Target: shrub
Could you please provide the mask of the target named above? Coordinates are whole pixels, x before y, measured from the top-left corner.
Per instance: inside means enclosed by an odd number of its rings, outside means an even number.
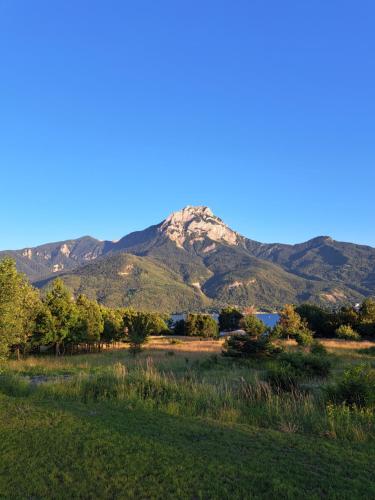
[[[267,326],[258,318],[254,315],[250,314],[243,317],[240,322],[240,326],[244,331],[250,335],[257,336],[259,336],[263,334],[267,331]]]
[[[329,400],[336,404],[344,403],[350,406],[374,408],[375,406],[375,369],[374,369],[367,365],[360,365],[358,366],[352,367],[346,371],[338,382],[334,385],[330,386],[326,389],[326,393]]]
[[[327,354],[327,350],[324,345],[320,342],[315,340],[312,344],[310,350],[311,353],[316,355],[318,356],[325,355]]]
[[[327,377],[331,370],[331,363],[330,359],[326,356],[319,356],[315,354],[291,353],[284,353],[280,358],[280,363],[287,364],[291,366],[300,373],[303,378],[314,377]]]
[[[298,344],[298,345],[303,346],[307,346],[312,344],[313,342],[313,336],[311,331],[307,328],[302,328],[304,329],[299,330],[294,333],[294,338]]]
[[[335,330],[335,334],[338,338],[348,340],[358,340],[360,339],[360,335],[356,332],[354,331],[350,325],[342,325]]]
[[[224,344],[223,355],[233,357],[271,356],[279,354],[282,350],[282,348],[273,344],[267,334],[264,334],[258,337],[256,336],[251,336],[247,334],[236,334],[227,338]]]
[[[370,356],[375,356],[375,346],[370,347],[365,349],[359,349],[356,351],[360,354],[362,354]]]
[[[297,370],[291,365],[286,363],[273,363],[275,364],[269,365],[266,377],[266,381],[270,384],[272,388],[283,391],[290,391],[297,388],[302,378],[301,373]]]

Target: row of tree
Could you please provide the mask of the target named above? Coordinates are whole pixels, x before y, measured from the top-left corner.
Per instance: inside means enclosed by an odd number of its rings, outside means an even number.
[[[5,257],[0,263],[0,356],[5,356],[13,352],[18,356],[44,348],[53,349],[56,355],[81,351],[101,350],[103,346],[124,340],[130,341],[133,353],[138,350],[150,334],[172,333],[180,335],[208,337],[218,337],[220,331],[232,331],[240,329],[251,335],[259,336],[266,333],[275,337],[293,338],[301,344],[309,343],[313,337],[337,337],[349,339],[368,338],[375,338],[375,300],[370,298],[364,300],[359,308],[348,306],[333,311],[309,304],[303,304],[296,308],[287,304],[280,313],[279,320],[272,332],[250,311],[242,312],[234,307],[227,307],[221,310],[217,323],[210,314],[188,314],[185,320],[179,321],[169,329],[167,325],[167,317],[160,314],[136,311],[130,308],[112,309],[99,304],[83,295],[79,295],[75,301],[61,279],[56,279],[43,297],[16,268],[14,260]]]
[[[273,330],[273,336],[278,337],[294,338],[303,342],[303,336],[307,340],[309,336],[333,338],[334,337],[356,340],[363,338],[375,339],[375,300],[367,297],[358,307],[348,306],[343,306],[335,310],[326,309],[313,304],[303,304],[298,307],[288,304],[279,312],[279,319]],[[222,309],[219,318],[219,326],[221,331],[230,331],[242,329],[248,332],[254,327],[254,314],[244,314],[238,309],[234,307],[229,307]]]
[[[168,330],[164,317],[157,313],[142,312],[131,309],[111,309],[103,306],[83,295],[79,295],[75,301],[61,279],[56,279],[43,297],[28,281],[24,276],[18,273],[13,259],[6,258],[0,261],[0,356],[4,357],[13,352],[18,356],[39,350],[41,346],[47,349],[53,349],[56,355],[83,350],[101,350],[103,346],[122,340],[128,340],[134,352],[138,349],[149,334],[160,334]]]

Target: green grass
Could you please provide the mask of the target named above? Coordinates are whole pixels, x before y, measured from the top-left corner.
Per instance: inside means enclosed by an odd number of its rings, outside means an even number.
[[[194,349],[183,351],[184,344],[172,345],[166,341],[164,350],[149,350],[135,358],[123,350],[58,359],[43,357],[1,363],[0,371],[0,498],[169,498],[362,498],[375,497],[373,470],[375,455],[375,425],[373,412],[328,404],[323,396],[322,386],[335,380],[345,368],[364,359],[371,363],[373,358],[357,352],[336,352],[333,375],[327,381],[311,378],[298,390],[287,393],[274,392],[263,380],[267,372],[267,361],[257,361],[240,363],[198,351],[200,344],[193,340]],[[40,375],[53,377],[49,382],[37,385],[33,377]],[[173,349],[175,356],[165,355]]]

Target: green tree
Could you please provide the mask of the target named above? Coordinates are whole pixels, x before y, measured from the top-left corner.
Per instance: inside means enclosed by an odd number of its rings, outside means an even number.
[[[62,347],[64,349],[65,344],[70,341],[72,336],[77,325],[77,310],[72,297],[69,291],[66,287],[61,279],[57,278],[53,282],[45,297],[45,303],[49,310],[53,318],[54,324],[54,332],[55,336],[52,342],[55,344],[55,354],[60,356]]]
[[[103,320],[103,329],[102,338],[103,342],[109,344],[116,341],[120,340],[124,333],[123,318],[121,311],[117,309],[113,309],[102,306],[101,308],[101,312]]]
[[[130,318],[132,319],[129,323],[128,332],[128,336],[130,343],[130,351],[135,354],[141,351],[142,347],[147,341],[148,338],[152,331],[153,325],[153,320],[150,314],[139,312]]]
[[[242,319],[243,315],[237,308],[230,306],[222,309],[219,315],[219,327],[221,331],[231,331],[239,329],[240,323],[241,318]]]
[[[47,346],[55,342],[56,336],[56,331],[55,322],[53,317],[48,307],[44,303],[37,313],[35,320],[33,333],[31,340],[31,344],[33,348],[43,346]]]
[[[277,324],[275,328],[275,332],[282,337],[287,338],[294,338],[299,345],[306,345],[310,344],[313,340],[313,336],[312,332],[308,327],[307,321],[302,320],[301,316],[297,313],[294,306],[287,303],[281,311],[279,319]]]
[[[306,303],[299,306],[294,310],[301,316],[299,317],[306,322],[310,330],[314,331],[318,337],[332,337],[337,323],[334,313],[317,305],[313,304]]]
[[[185,334],[188,336],[198,336],[207,338],[212,337],[217,337],[219,333],[218,327],[217,323],[211,315],[207,314],[197,314],[189,313],[185,321]]]
[[[267,331],[267,326],[257,317],[253,314],[248,314],[243,317],[240,322],[240,327],[247,333],[251,335],[259,336],[263,334]]]
[[[373,298],[366,298],[362,303],[360,309],[360,319],[362,322],[366,322],[375,323],[375,299]]]
[[[9,258],[5,258],[0,263],[0,356],[7,356],[13,349],[19,357],[20,352],[26,353],[33,330],[33,326],[37,312],[37,310],[40,305],[39,292],[32,287],[24,276],[17,272],[15,260]]]
[[[366,298],[361,305],[359,312],[359,322],[358,329],[364,337],[368,337],[375,338],[375,298]]]
[[[96,343],[100,343],[101,335],[103,332],[104,322],[100,308],[97,302],[89,299],[84,295],[80,294],[78,297],[76,303],[78,315],[78,319],[75,326],[74,331],[77,336],[74,340],[79,343],[82,342],[90,344]]]

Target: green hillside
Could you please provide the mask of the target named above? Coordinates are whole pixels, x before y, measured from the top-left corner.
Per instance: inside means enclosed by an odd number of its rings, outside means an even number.
[[[138,309],[147,310],[156,310],[171,312],[207,308],[210,304],[210,300],[203,295],[199,290],[182,282],[176,273],[163,267],[156,262],[149,258],[135,256],[130,254],[122,253],[99,259],[70,273],[59,275],[75,295],[82,293],[93,299],[97,299],[100,303],[113,307],[125,307],[132,306]],[[43,282],[38,282],[39,286],[47,287],[52,278]]]

